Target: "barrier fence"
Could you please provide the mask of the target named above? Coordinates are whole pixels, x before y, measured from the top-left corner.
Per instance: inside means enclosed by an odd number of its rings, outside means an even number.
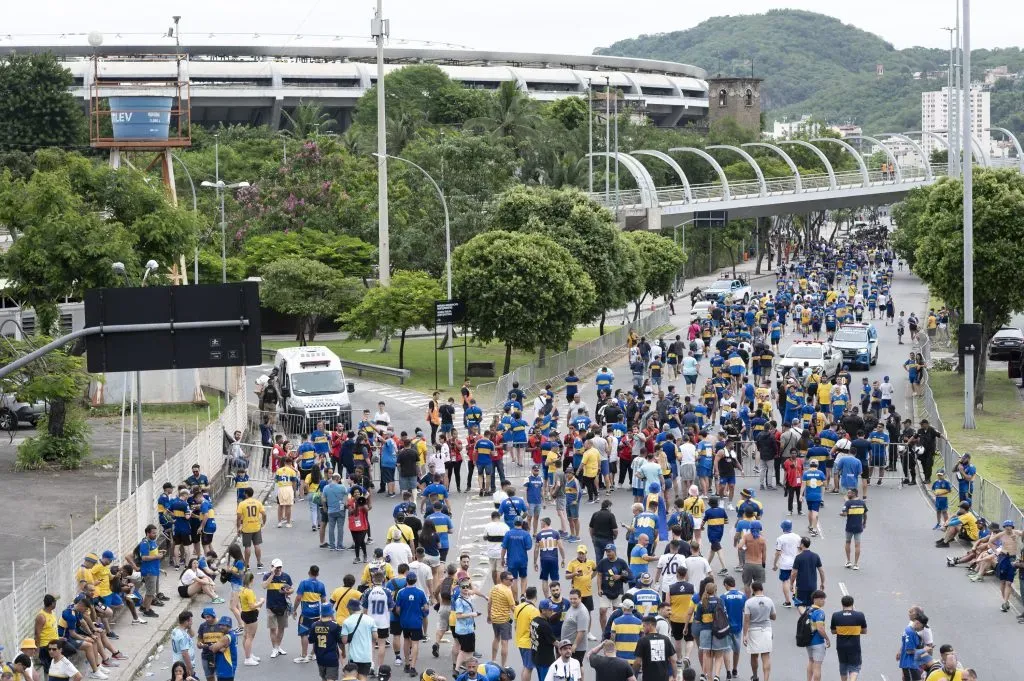
[[[503,403],[514,382],[519,382],[519,388],[528,393],[548,383],[556,387],[572,368],[578,374],[585,371],[625,345],[630,330],[634,330],[639,336],[643,336],[669,323],[669,308],[665,306],[657,309],[633,323],[627,324],[613,331],[565,352],[547,356],[542,363],[536,360],[521,366],[491,382],[478,385],[474,389],[478,404],[483,408],[500,412],[499,405]]]
[[[919,402],[915,401],[916,420],[926,418],[943,436],[938,442],[936,455],[939,459],[953,488],[951,494],[950,508],[952,514],[960,502],[955,469],[962,456],[945,437],[946,430],[928,381],[927,371],[923,383],[923,395]],[[1017,528],[1024,527],[1024,514],[1001,487],[988,480],[979,472],[975,475],[972,499],[972,508],[976,515],[984,516],[988,521],[1001,523],[1005,520],[1012,520]],[[919,335],[923,356],[930,359],[930,341],[924,333]]]
[[[211,481],[211,495],[219,495],[227,486],[223,433],[246,429],[246,405],[243,385],[230,403],[224,408],[218,419],[213,421],[180,451],[155,470],[150,478],[142,483],[100,520],[87,528],[54,556],[47,558],[41,568],[33,572],[17,573],[11,562],[12,591],[0,601],[0,641],[9,650],[18,650],[18,642],[33,633],[33,620],[41,608],[44,594],[53,594],[57,599],[59,608],[63,608],[76,594],[75,572],[86,554],[112,550],[119,561],[141,541],[146,525],[157,522],[156,502],[164,482],[179,483],[191,474],[191,466],[198,462]]]

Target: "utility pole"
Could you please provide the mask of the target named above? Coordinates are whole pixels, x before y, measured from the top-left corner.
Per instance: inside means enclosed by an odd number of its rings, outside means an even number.
[[[959,177],[961,173],[960,158],[960,150],[961,146],[960,137],[960,70],[961,60],[960,43],[961,37],[959,0],[954,0],[956,18],[954,31],[955,35],[953,77],[952,89],[947,98],[947,129],[948,153],[952,155],[954,171],[952,176]]]
[[[949,51],[949,63],[947,75],[947,122],[946,126],[947,132],[947,175],[954,178],[958,172],[955,160],[955,155],[952,148],[952,142],[953,128],[949,104],[953,101],[954,95],[953,87],[954,79],[954,34],[956,29],[952,27],[945,27],[941,30],[947,31],[949,35],[950,46]]]
[[[371,25],[371,34],[376,40],[377,78],[377,150],[378,172],[378,279],[381,286],[388,286],[390,282],[389,217],[388,194],[388,159],[387,155],[384,68],[384,42],[389,34],[389,21],[383,18],[382,0],[377,0],[376,13]]]
[[[610,131],[611,120],[610,97],[610,78],[606,76],[606,88],[605,92],[606,108],[606,117],[605,152],[611,152]],[[605,173],[605,205],[607,206],[610,202],[610,166],[611,156],[610,153],[605,156],[606,164]]]
[[[971,87],[970,0],[963,0],[963,149],[962,153],[963,171],[963,247],[964,275],[964,324],[974,324],[973,279],[973,161],[971,150]],[[964,429],[972,429],[976,427],[974,409],[975,385],[975,352],[985,352],[981,347],[965,352]]]
[[[589,169],[588,180],[588,185],[590,194],[594,193],[594,172],[593,149],[593,121],[592,98],[592,87],[591,80],[587,78],[588,98],[588,165]]]
[[[613,116],[614,118],[614,142],[615,164],[615,212],[616,220],[618,220],[620,203],[619,170],[619,163],[618,154],[619,148],[618,143],[619,131],[618,108],[618,92],[616,89],[615,96],[615,100]]]

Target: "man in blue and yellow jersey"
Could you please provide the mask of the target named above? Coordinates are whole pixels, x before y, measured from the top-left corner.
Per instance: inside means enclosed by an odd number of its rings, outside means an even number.
[[[218,628],[221,635],[220,639],[210,646],[210,650],[215,656],[215,669],[217,681],[233,680],[238,666],[237,643],[237,637],[233,630],[233,619],[229,616],[222,616],[218,621]]]
[[[720,500],[718,496],[711,496],[708,500],[708,508],[704,513],[702,525],[710,543],[711,551],[707,562],[713,565],[713,560],[717,556],[721,565],[720,574],[729,574],[721,553],[724,530],[728,520],[728,515],[726,510],[720,507]]]
[[[635,658],[636,647],[642,634],[642,622],[634,613],[634,603],[627,598],[621,605],[622,613],[610,624],[610,638],[615,644],[616,657],[632,663]]]
[[[677,653],[677,658],[689,658],[693,650],[695,643],[691,628],[695,603],[693,599],[695,590],[693,584],[688,581],[686,567],[679,563],[676,573],[676,581],[670,585],[668,593],[668,601],[671,608],[670,616],[671,632]]]
[[[971,501],[962,501],[956,514],[947,524],[942,537],[936,543],[936,547],[947,547],[959,534],[972,542],[976,541],[979,537],[979,529],[977,517],[971,512]]]
[[[292,606],[290,599],[293,588],[293,583],[290,575],[283,570],[283,560],[276,558],[271,561],[271,571],[265,574],[263,578],[263,585],[267,592],[266,601],[266,606],[268,614],[268,626],[272,648],[270,657],[273,658],[285,653],[281,646],[288,622],[288,615]]]
[[[327,599],[326,587],[318,578],[319,574],[319,566],[313,565],[309,567],[308,578],[301,581],[296,589],[296,597],[293,609],[293,616],[298,617],[298,623],[297,632],[300,638],[301,654],[294,662],[300,663],[312,661],[313,654],[308,651],[309,642],[308,635],[313,625],[321,617],[321,607]]]
[[[208,492],[210,484],[207,476],[201,472],[201,468],[199,464],[194,464],[191,468],[191,475],[185,479],[184,484],[191,489],[198,486],[204,493]]]

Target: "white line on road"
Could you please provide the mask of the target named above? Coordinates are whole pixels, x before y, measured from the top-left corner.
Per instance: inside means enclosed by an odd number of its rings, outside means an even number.
[[[839,582],[838,584],[840,591],[843,596],[848,596],[849,594],[848,590],[844,582]]]

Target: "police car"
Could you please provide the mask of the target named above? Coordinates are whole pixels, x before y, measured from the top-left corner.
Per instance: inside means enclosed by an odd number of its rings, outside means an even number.
[[[810,368],[817,368],[822,376],[831,377],[837,374],[841,364],[841,354],[835,350],[826,342],[797,340],[792,344],[783,357],[776,362],[776,382],[781,385],[791,368],[796,367],[802,372],[805,361]]]
[[[878,336],[877,329],[872,324],[842,324],[832,337],[832,345],[845,363],[851,368],[863,368],[867,370],[870,365],[875,365],[878,358]]]
[[[722,302],[731,299],[732,303],[742,301],[744,304],[748,302],[751,296],[751,288],[744,278],[723,278],[716,281],[701,292],[706,300],[712,300]]]
[[[696,302],[691,308],[691,313],[692,317],[700,320],[711,319],[711,302],[706,300],[702,300]]]

